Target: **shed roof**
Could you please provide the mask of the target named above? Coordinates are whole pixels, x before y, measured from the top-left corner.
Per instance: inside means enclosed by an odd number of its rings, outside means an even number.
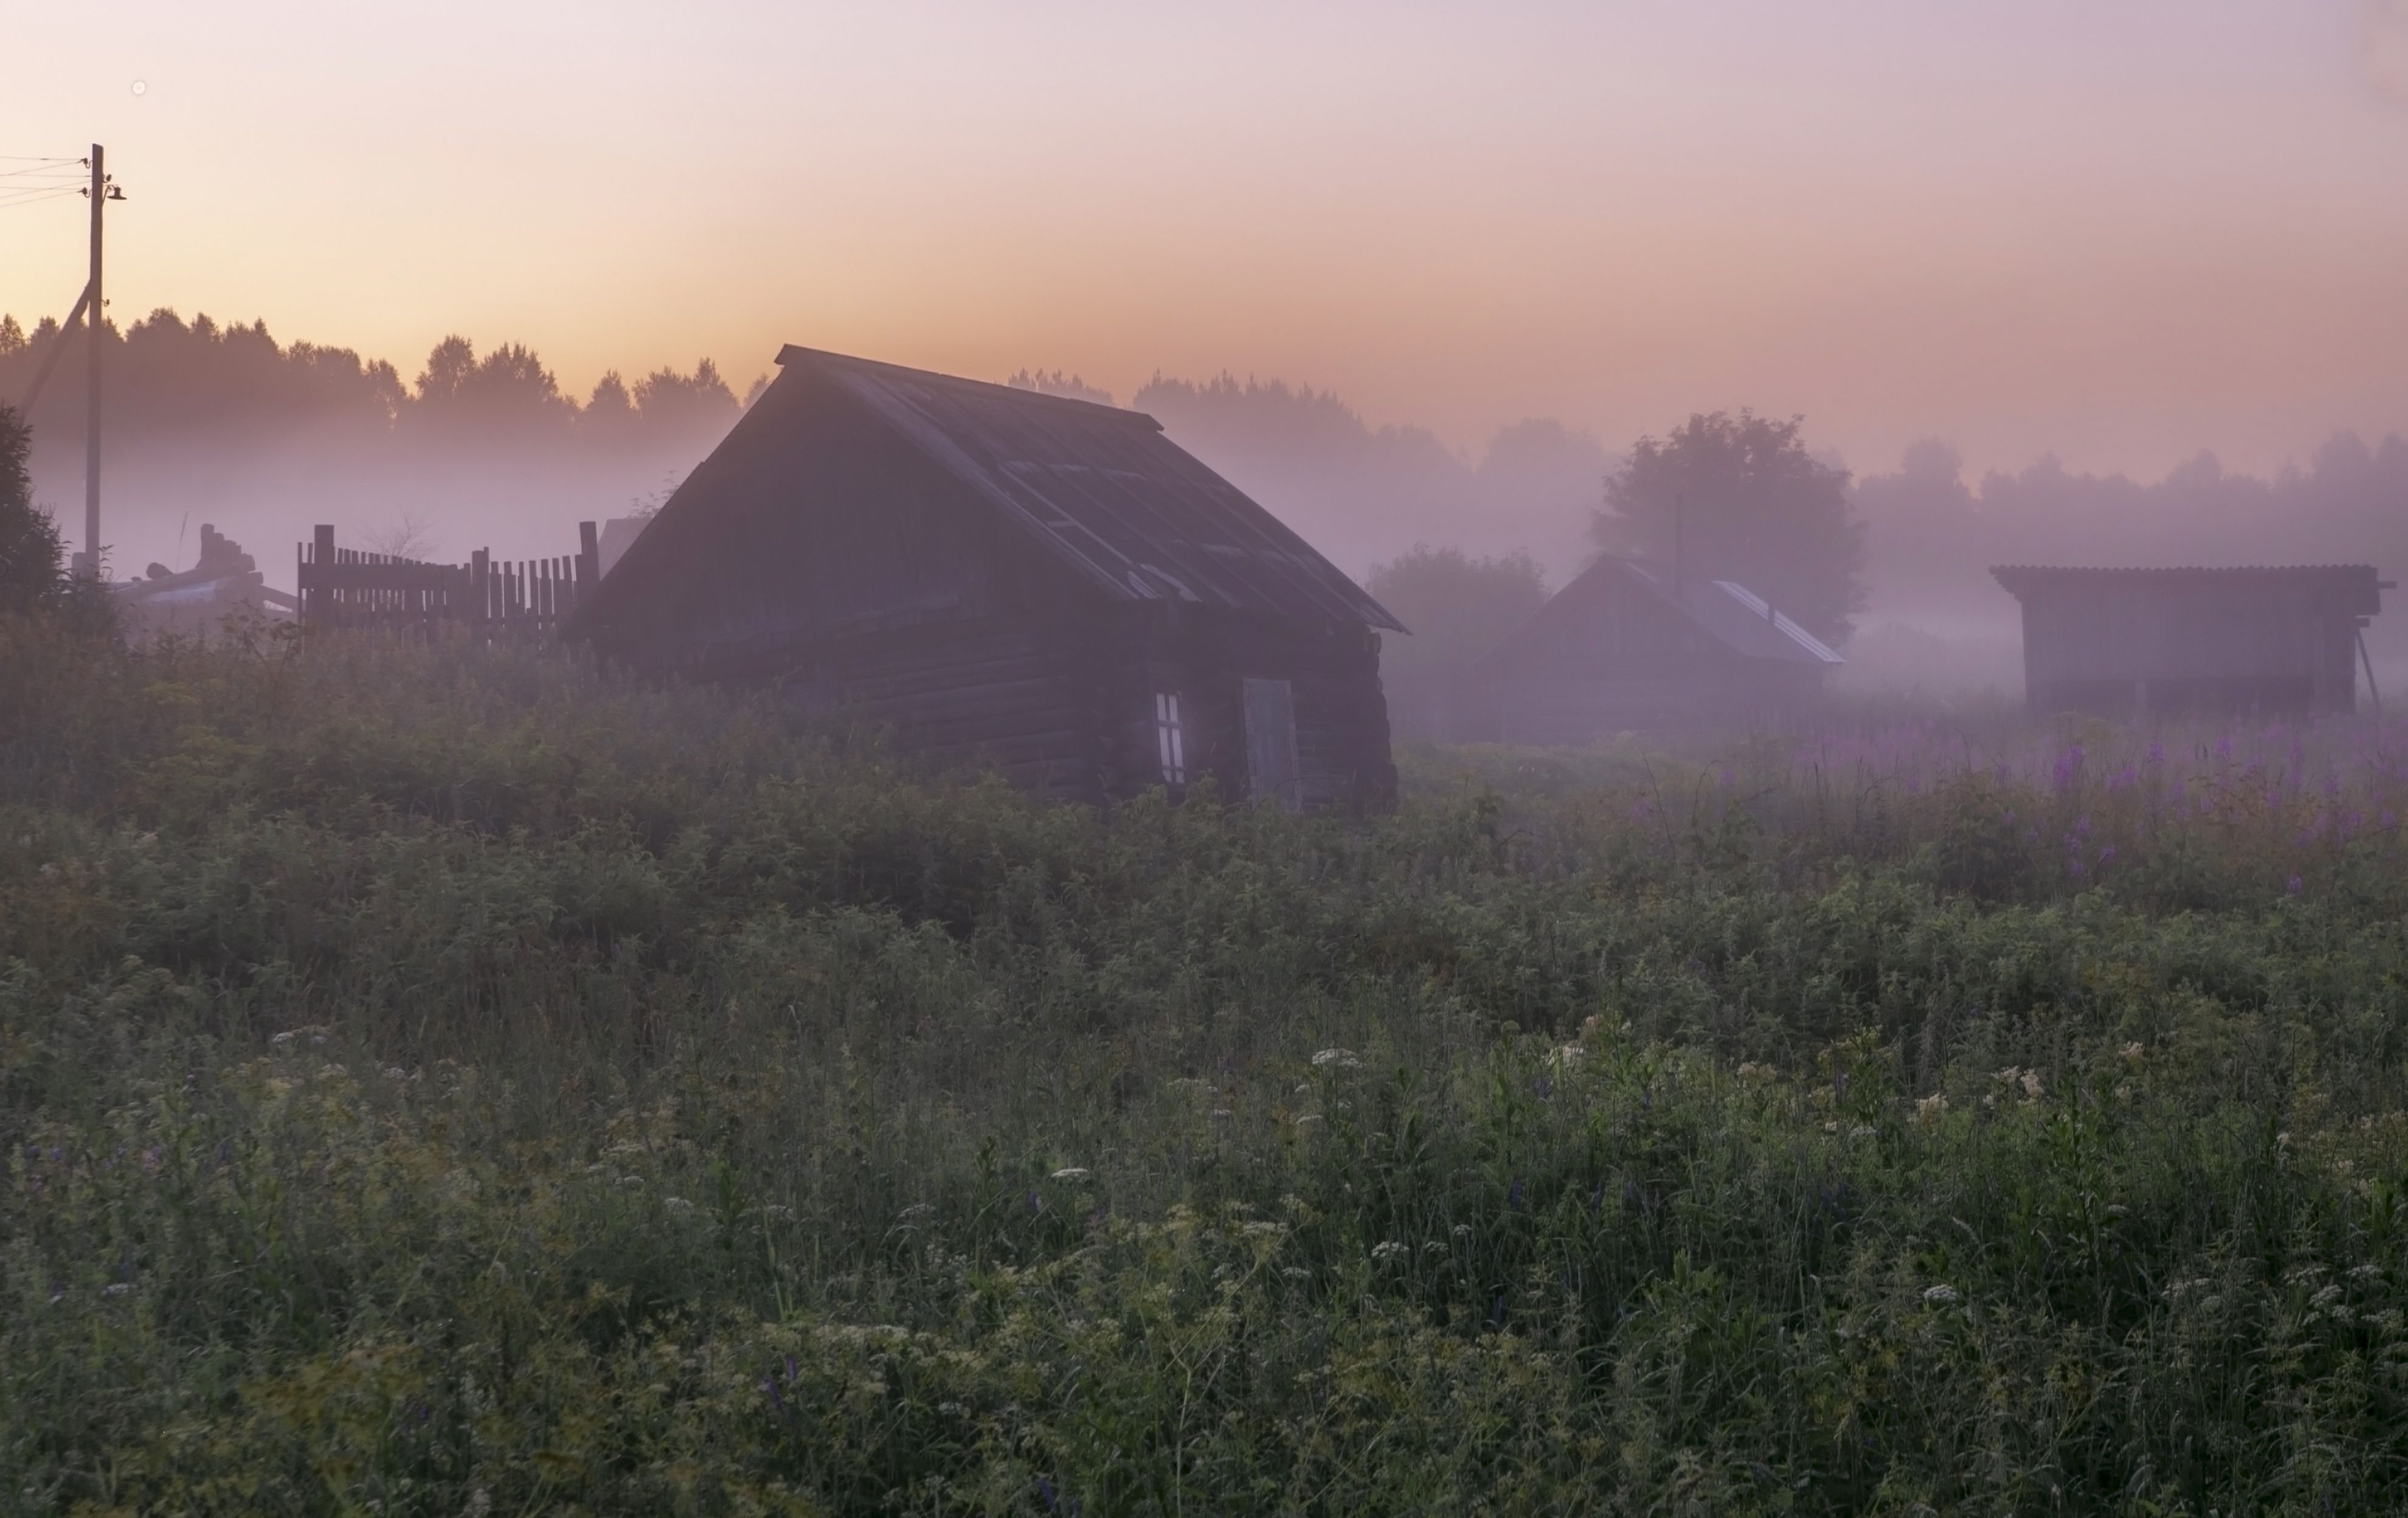
[[[1185,602],[1268,613],[1308,623],[1343,623],[1404,631],[1396,618],[1278,519],[1168,439],[1153,417],[1131,410],[788,345],[777,356],[784,373],[680,488],[571,617],[571,633],[590,633],[618,615],[658,572],[681,557],[728,551],[724,520],[715,537],[708,523],[722,517],[731,486],[780,457],[774,441],[813,387],[790,388],[790,381],[805,378],[852,397],[896,436],[1080,578],[1118,601]]]
[[[2370,616],[2380,612],[2380,593],[2396,582],[2379,580],[2372,565],[2106,567],[2091,566],[1999,566],[1990,569],[1994,579],[2019,599],[2054,591],[2126,592],[2145,589],[2177,589],[2234,594],[2286,590],[2315,597],[2335,615]]]
[[[1632,557],[1605,556],[1572,580],[1501,644],[1499,650],[1540,633],[1569,607],[1610,584],[1636,588],[1677,611],[1732,652],[1745,657],[1804,665],[1835,666],[1845,662],[1839,653],[1736,580],[1682,577],[1678,582],[1669,566]]]
[[[1117,599],[1182,601],[1267,612],[1312,622],[1342,621],[1403,632],[1396,618],[1277,518],[1164,436],[1160,423],[1145,413],[789,345],[777,357],[789,372],[808,365],[852,393],[894,428],[1081,575]]]

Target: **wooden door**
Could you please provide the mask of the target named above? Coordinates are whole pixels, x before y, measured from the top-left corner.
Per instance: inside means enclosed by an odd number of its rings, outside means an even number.
[[[1248,678],[1243,680],[1243,708],[1249,795],[1255,799],[1272,798],[1290,810],[1301,809],[1301,789],[1292,692],[1289,680]]]

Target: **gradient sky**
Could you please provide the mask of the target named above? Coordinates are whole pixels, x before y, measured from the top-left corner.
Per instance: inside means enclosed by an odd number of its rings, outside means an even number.
[[[111,311],[121,322],[164,304],[396,359],[407,376],[445,332],[531,344],[580,393],[599,372],[716,357],[740,385],[787,339],[994,379],[1025,364],[1075,369],[1125,396],[1152,372],[1275,376],[1335,388],[1374,421],[1425,422],[1467,446],[1518,417],[1553,413],[1619,443],[1699,408],[1804,412],[1812,437],[1878,467],[1918,434],[1948,435],[1978,464],[2018,465],[2052,447],[2071,465],[2155,471],[2203,446],[2255,469],[2302,456],[2335,426],[2408,427],[2408,0],[1593,0],[1587,4],[684,4],[89,2],[13,11],[0,154],[77,153],[99,139],[132,199],[112,210]],[[0,311],[59,312],[80,288],[82,202],[0,208]]]

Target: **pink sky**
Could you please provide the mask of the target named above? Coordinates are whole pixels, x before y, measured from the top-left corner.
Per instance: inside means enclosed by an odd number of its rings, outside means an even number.
[[[1884,466],[1915,435],[1952,437],[1976,464],[2018,465],[2052,447],[2072,465],[2155,471],[2203,446],[2253,469],[2302,456],[2332,428],[2408,429],[2408,4],[2399,0],[1597,0],[1578,5],[715,4],[94,4],[15,14],[0,154],[72,154],[101,139],[132,199],[112,210],[112,312],[121,322],[164,304],[394,358],[408,373],[445,332],[531,344],[580,393],[601,372],[715,357],[741,385],[788,339],[995,379],[1026,364],[1077,370],[1125,396],[1150,374],[1233,372],[1334,387],[1374,421],[1425,422],[1465,446],[1521,416],[1552,413],[1618,444],[1698,408],[1794,411],[1858,466]],[[81,202],[0,208],[0,311],[62,311],[82,279]]]

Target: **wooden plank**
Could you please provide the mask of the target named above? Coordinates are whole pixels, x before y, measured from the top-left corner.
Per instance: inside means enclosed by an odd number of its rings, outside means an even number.
[[[466,572],[458,566],[435,565],[340,563],[307,565],[305,576],[310,588],[337,593],[385,593],[395,592],[445,593],[466,585]]]

